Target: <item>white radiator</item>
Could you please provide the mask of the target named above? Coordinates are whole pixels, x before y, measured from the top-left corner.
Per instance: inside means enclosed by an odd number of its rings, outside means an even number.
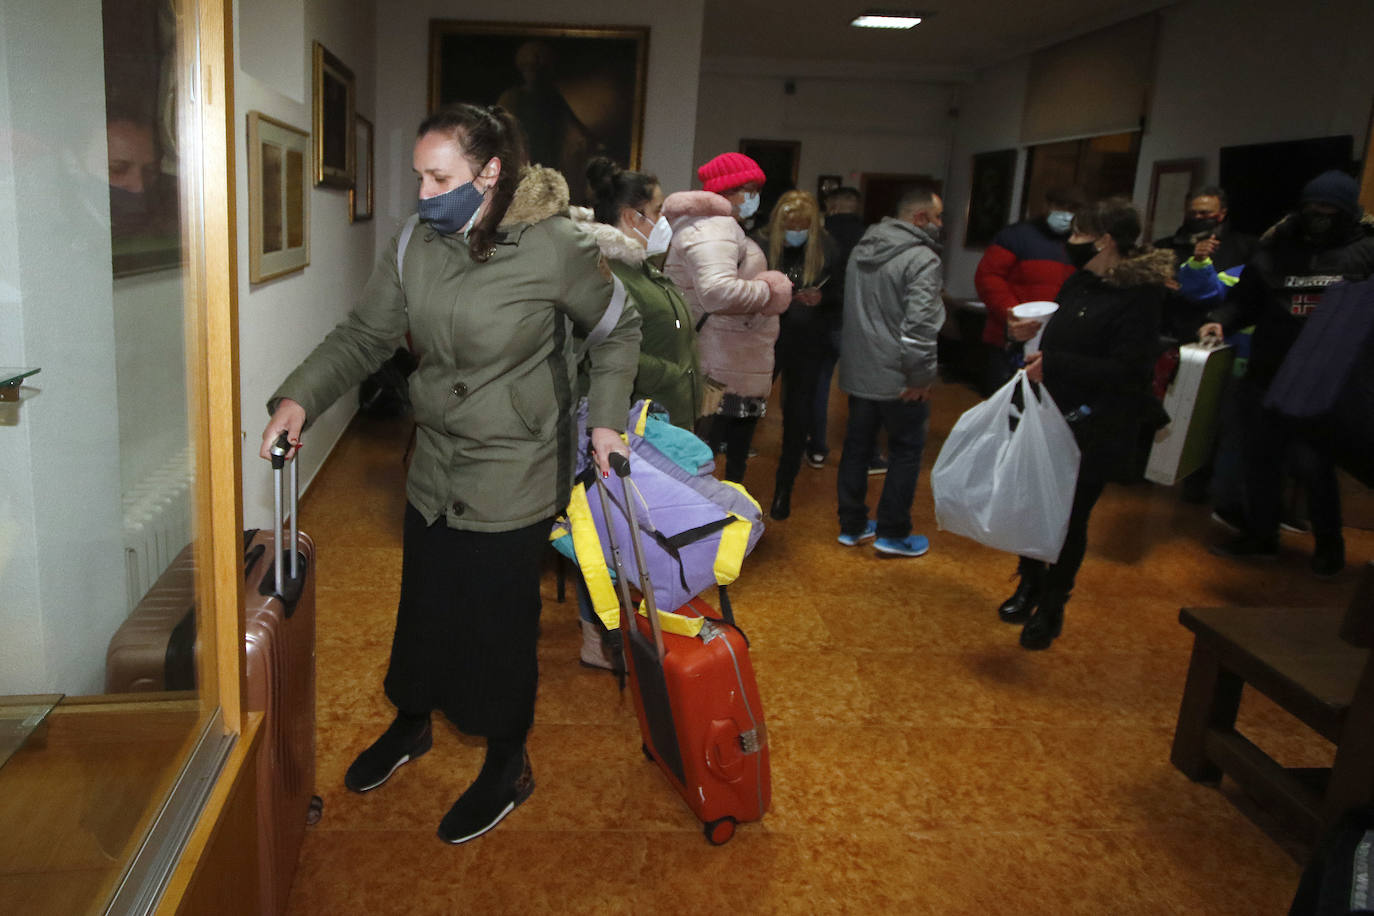
[[[148,476],[123,497],[123,518],[128,607],[131,612],[192,538],[192,465],[189,445],[159,469]]]

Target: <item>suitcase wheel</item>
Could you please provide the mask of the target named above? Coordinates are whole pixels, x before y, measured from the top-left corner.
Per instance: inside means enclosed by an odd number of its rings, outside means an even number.
[[[646,743],[641,743],[641,750],[646,760],[653,763],[655,759],[652,752],[648,747]]]
[[[321,797],[314,794],[311,798],[307,813],[306,820],[307,825],[316,825],[322,818],[323,801]]]
[[[738,822],[734,817],[727,816],[705,823],[703,831],[705,836],[709,843],[717,846],[722,845],[731,840]]]

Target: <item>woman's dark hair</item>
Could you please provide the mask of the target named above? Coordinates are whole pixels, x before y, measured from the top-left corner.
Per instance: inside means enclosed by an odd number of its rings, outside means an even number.
[[[521,172],[527,163],[524,136],[516,118],[500,106],[482,106],[460,103],[445,107],[429,115],[419,126],[417,138],[433,132],[444,134],[456,142],[477,173],[494,157],[500,161],[500,172],[485,213],[469,234],[469,254],[474,262],[485,262],[494,252],[494,240],[519,184]]]
[[[612,160],[602,155],[589,160],[586,172],[587,183],[592,195],[595,218],[598,222],[616,226],[622,208],[627,207],[638,210],[653,197],[654,190],[659,184],[657,177],[649,173],[625,170]]]
[[[1122,257],[1134,256],[1139,250],[1137,244],[1142,230],[1142,226],[1139,212],[1130,199],[1124,196],[1114,196],[1083,207],[1075,217],[1075,225],[1082,233],[1090,235],[1108,235],[1113,238]]]

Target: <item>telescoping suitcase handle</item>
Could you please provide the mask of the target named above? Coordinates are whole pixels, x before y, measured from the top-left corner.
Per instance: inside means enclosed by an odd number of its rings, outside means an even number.
[[[283,469],[288,462],[287,457],[291,447],[287,434],[283,432],[274,443],[270,450],[274,479],[274,548],[276,560],[274,564],[274,578],[275,594],[288,603],[288,612],[293,609],[294,599],[287,597],[283,573],[284,558],[282,541],[284,492]],[[290,560],[290,583],[298,588],[300,582],[298,514],[298,465],[296,461],[290,460],[290,533],[291,537]]]
[[[609,464],[621,481],[626,516],[630,531],[631,546],[640,575],[640,590],[643,596],[658,658],[661,662],[666,654],[649,571],[642,552],[638,522],[629,491],[630,463],[626,455],[613,451],[608,457]],[[606,535],[611,551],[622,599],[623,612],[626,616],[621,624],[627,628],[633,626],[634,607],[630,596],[628,579],[620,547],[616,542],[607,482],[597,475],[598,494],[601,501],[603,517],[606,521]]]

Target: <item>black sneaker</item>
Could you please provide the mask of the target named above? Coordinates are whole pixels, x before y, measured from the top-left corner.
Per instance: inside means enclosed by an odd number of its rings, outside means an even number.
[[[867,470],[868,475],[873,476],[877,476],[885,474],[888,469],[888,461],[886,457],[879,455],[872,459]]]
[[[1313,574],[1320,578],[1332,578],[1339,574],[1345,567],[1344,544],[1342,536],[1329,539],[1325,538],[1318,539],[1313,555],[1310,561],[1310,568]]]
[[[458,845],[474,839],[491,830],[532,794],[534,782],[527,752],[521,751],[518,775],[513,779],[499,772],[502,767],[493,765],[490,752],[476,780],[457,800],[441,821],[437,831],[439,838],[449,844]]]
[[[1208,548],[1212,554],[1225,557],[1240,558],[1260,558],[1269,559],[1278,557],[1277,538],[1264,538],[1249,534],[1242,534],[1225,542],[1213,545]]]
[[[827,454],[824,452],[815,451],[807,453],[806,460],[809,467],[816,469],[822,469],[825,465]]]
[[[398,715],[381,737],[357,757],[346,773],[344,781],[347,788],[358,793],[364,793],[383,785],[399,767],[429,751],[432,746],[432,733],[429,718],[425,717],[421,726],[413,720]]]

